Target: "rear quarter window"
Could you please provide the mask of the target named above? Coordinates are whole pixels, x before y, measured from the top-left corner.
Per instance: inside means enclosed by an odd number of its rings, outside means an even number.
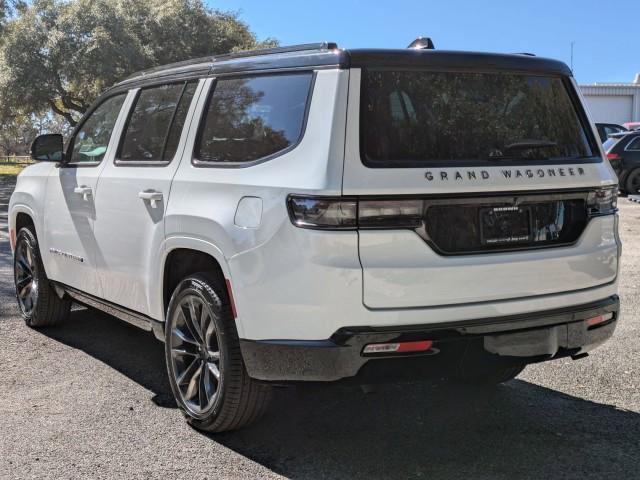
[[[302,135],[306,111],[310,95],[313,74],[309,72],[304,73],[264,75],[252,77],[226,78],[218,80],[210,97],[194,154],[197,163],[214,164],[245,164],[266,159],[283,152],[296,145]]]
[[[572,161],[593,156],[596,151],[565,83],[561,77],[525,74],[412,71],[363,70],[361,93],[361,153],[363,162],[370,167],[402,167],[441,164],[475,164],[502,160],[533,161],[549,160]]]

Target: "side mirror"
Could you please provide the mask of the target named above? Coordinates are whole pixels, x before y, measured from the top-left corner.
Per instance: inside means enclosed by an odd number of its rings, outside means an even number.
[[[59,134],[46,134],[36,137],[31,146],[31,158],[36,161],[49,162],[54,162],[58,163],[63,161],[64,155],[63,151],[64,147],[63,142],[63,136]]]

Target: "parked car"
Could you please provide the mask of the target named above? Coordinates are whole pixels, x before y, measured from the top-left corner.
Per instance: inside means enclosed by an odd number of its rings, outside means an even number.
[[[628,131],[628,129],[622,126],[617,124],[603,123],[595,123],[600,138],[603,143],[608,139],[610,135],[617,133],[624,132]]]
[[[628,122],[623,124],[624,127],[629,130],[636,130],[640,129],[640,122]]]
[[[36,328],[57,325],[68,317],[72,301],[99,309],[152,332],[164,342],[169,381],[177,403],[193,426],[216,432],[242,427],[258,418],[267,406],[272,384],[352,380],[367,382],[439,375],[473,383],[494,384],[515,378],[527,364],[564,357],[579,359],[612,336],[618,317],[617,277],[620,251],[616,215],[617,180],[577,94],[570,70],[563,62],[531,56],[441,51],[425,48],[401,50],[341,49],[331,42],[217,56],[163,67],[137,74],[106,91],[80,121],[65,149],[60,135],[38,136],[31,150],[37,163],[20,174],[8,211],[18,305],[27,325]]]
[[[620,191],[623,195],[640,193],[640,131],[621,133],[612,135],[609,139],[603,146],[609,160],[619,179]]]

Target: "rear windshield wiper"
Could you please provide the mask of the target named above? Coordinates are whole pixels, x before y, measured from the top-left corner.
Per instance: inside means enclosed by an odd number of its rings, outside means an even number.
[[[488,154],[489,159],[498,160],[527,159],[532,159],[520,156],[516,157],[512,155],[506,155],[506,152],[520,150],[531,150],[557,146],[557,142],[533,139],[521,139],[506,145],[501,149],[492,149]],[[539,158],[541,159],[547,159],[546,158]]]
[[[511,143],[504,146],[504,150],[529,149],[544,148],[557,146],[557,142],[549,141],[545,140],[529,139],[522,139]]]

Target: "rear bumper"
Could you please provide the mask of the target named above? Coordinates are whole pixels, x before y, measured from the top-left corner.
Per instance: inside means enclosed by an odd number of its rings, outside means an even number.
[[[255,379],[273,382],[298,381],[333,381],[367,374],[366,370],[381,370],[391,380],[405,376],[437,374],[442,375],[468,361],[482,360],[521,363],[533,363],[568,356],[580,355],[600,345],[612,335],[617,323],[620,300],[615,295],[597,302],[565,308],[510,316],[427,325],[392,327],[348,327],[339,329],[328,340],[240,340],[243,357],[249,375]],[[433,347],[427,352],[407,355],[389,354],[365,357],[362,352],[365,345],[374,343],[427,340],[434,340]],[[608,313],[613,313],[612,319],[590,327],[585,320]]]

